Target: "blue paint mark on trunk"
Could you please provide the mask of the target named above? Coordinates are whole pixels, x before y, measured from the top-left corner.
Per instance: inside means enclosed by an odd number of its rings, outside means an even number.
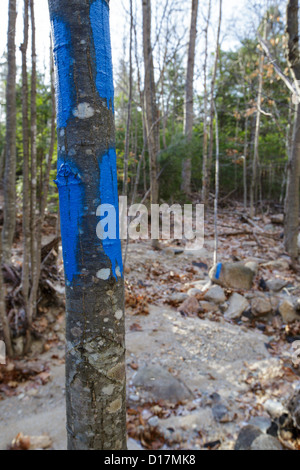
[[[108,3],[104,0],[95,0],[90,7],[90,18],[93,36],[96,58],[96,86],[101,99],[106,99],[108,108],[109,110],[112,105],[112,109],[114,112],[114,93],[113,78],[112,59],[110,35],[109,14],[109,8]]]
[[[71,56],[71,36],[67,26],[63,21],[58,18],[52,18],[51,20],[53,33],[52,35],[54,43],[54,58],[56,66],[55,68],[57,74],[56,78],[57,112],[57,124],[58,128],[66,127],[69,118],[71,114],[73,101],[73,83],[72,74],[73,60]]]
[[[80,177],[67,163],[61,163],[59,169],[56,182],[59,191],[62,241],[64,264],[66,280],[70,285],[73,281],[78,272],[77,256],[82,213],[83,211],[83,185]]]
[[[114,148],[111,148],[102,158],[100,164],[100,186],[101,204],[111,204],[115,209],[117,217],[116,218],[117,228],[116,232],[118,238],[113,240],[109,239],[103,240],[103,249],[106,255],[111,261],[113,275],[117,279],[116,270],[119,266],[120,274],[123,275],[123,267],[121,245],[119,234],[119,217],[118,192],[116,162],[116,152]]]

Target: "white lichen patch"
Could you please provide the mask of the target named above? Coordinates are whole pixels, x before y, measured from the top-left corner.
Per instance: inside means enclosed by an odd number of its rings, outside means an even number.
[[[104,395],[108,395],[111,396],[113,394],[114,390],[114,385],[110,384],[112,385],[110,385],[103,387],[102,391]]]
[[[110,413],[114,413],[118,412],[121,408],[122,404],[122,400],[120,399],[116,399],[116,400],[112,402],[110,406],[108,408],[108,412]]]
[[[116,270],[115,270],[117,277],[121,277],[121,272],[119,267],[116,267]]]
[[[89,103],[85,102],[84,103],[80,103],[73,111],[73,114],[74,116],[79,118],[80,119],[87,119],[93,117],[95,113],[94,109],[93,109]]]
[[[97,278],[103,280],[107,280],[109,279],[111,274],[111,270],[109,269],[101,269],[101,270],[97,272]]]
[[[121,319],[123,316],[123,312],[122,310],[118,310],[115,314],[115,318],[118,320],[122,320]]]
[[[65,130],[63,127],[60,131],[60,135],[62,138],[65,134]]]

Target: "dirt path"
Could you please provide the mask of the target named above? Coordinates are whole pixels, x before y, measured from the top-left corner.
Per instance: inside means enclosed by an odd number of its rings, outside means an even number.
[[[263,406],[267,400],[276,399],[284,393],[288,394],[293,386],[284,379],[284,362],[270,354],[266,346],[271,340],[258,330],[253,331],[243,326],[230,324],[221,318],[216,321],[191,317],[183,317],[177,310],[164,304],[165,299],[183,294],[178,287],[206,280],[206,276],[199,270],[186,278],[186,268],[191,265],[196,256],[170,250],[155,252],[146,244],[130,245],[127,284],[130,293],[134,283],[140,287],[140,295],[136,306],[127,309],[127,357],[129,428],[131,438],[129,448],[141,448],[139,440],[145,445],[152,439],[167,448],[201,449],[207,443],[216,442],[220,449],[232,449],[239,431],[253,416],[269,416]],[[5,449],[18,433],[37,436],[47,432],[53,441],[53,449],[66,449],[64,389],[63,345],[57,350],[52,350],[40,359],[50,364],[51,381],[43,386],[26,389],[26,384],[18,389],[19,395],[0,401],[1,430],[0,435],[0,449]],[[165,393],[164,386],[181,393],[183,388],[188,391],[188,397],[181,405],[161,404],[160,395]],[[152,279],[145,266],[157,269],[158,280],[161,272],[170,272],[170,286]],[[212,254],[208,247],[197,254],[196,260],[209,263]],[[139,418],[136,431],[132,431],[136,414]],[[158,374],[156,387],[149,388],[149,380],[154,382]],[[144,309],[148,315],[137,315]],[[135,380],[139,373],[139,385]],[[56,360],[51,359],[55,354]]]

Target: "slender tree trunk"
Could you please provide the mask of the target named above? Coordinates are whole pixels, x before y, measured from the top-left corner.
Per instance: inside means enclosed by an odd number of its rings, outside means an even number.
[[[214,137],[213,126],[214,128],[214,105],[213,107],[214,100],[215,86],[216,82],[219,59],[220,51],[220,39],[222,19],[222,0],[220,0],[219,5],[219,17],[217,37],[215,53],[215,59],[212,78],[211,84],[210,99],[211,103],[210,112],[210,133],[209,152],[208,156],[207,167],[203,176],[205,183],[203,187],[203,197],[202,197],[204,205],[208,205],[209,201],[209,196],[211,175],[212,163],[213,159]]]
[[[123,275],[121,245],[119,237],[117,180],[114,119],[114,97],[109,22],[109,3],[105,0],[48,0],[52,26],[56,75],[58,150],[58,170],[57,183],[59,190],[62,240],[66,282],[67,336],[66,367],[67,425],[69,450],[111,450],[126,449],[126,406]],[[111,217],[109,238],[104,239],[104,221],[100,222],[99,205],[109,205]]]
[[[209,28],[211,13],[211,0],[209,0],[207,21],[205,31],[205,48],[204,71],[204,107],[203,130],[203,160],[202,183],[202,199],[205,200],[206,196],[206,187],[208,179],[208,118],[208,98],[207,79],[208,57],[208,36]]]
[[[36,104],[37,92],[37,80],[36,57],[36,36],[35,21],[34,0],[30,0],[31,32],[31,55],[32,59],[31,82],[31,101],[30,105],[31,115],[31,182],[30,205],[30,230],[31,234],[30,238],[31,242],[31,288],[28,305],[27,320],[27,336],[25,352],[28,353],[31,345],[31,332],[33,319],[36,313],[37,301],[37,295],[39,280],[39,270],[40,260],[38,256],[37,217],[37,147],[36,143],[37,133],[37,108]]]
[[[219,133],[218,118],[218,114],[217,109],[214,102],[216,126],[216,154],[215,177],[215,190],[214,213],[214,221],[215,239],[214,262],[215,266],[218,262],[218,244],[219,246],[218,237],[218,210],[219,188],[220,171],[219,150]]]
[[[30,226],[30,197],[29,174],[29,130],[28,107],[28,85],[27,62],[28,37],[29,31],[29,0],[24,0],[24,38],[21,46],[22,58],[22,119],[23,141],[23,219],[23,254],[22,277],[22,289],[26,314],[28,319],[28,303],[30,279],[29,273],[30,271],[30,241],[31,237]]]
[[[128,185],[128,167],[129,151],[130,137],[131,115],[132,105],[133,83],[133,74],[132,53],[133,31],[133,2],[134,1],[130,0],[130,30],[129,53],[129,92],[128,105],[127,120],[127,124],[125,142],[124,165],[124,169],[123,192],[123,196],[126,196],[128,191],[127,187]]]
[[[298,104],[296,110],[296,114],[294,123],[294,127],[292,147],[288,164],[287,190],[285,212],[285,246],[294,263],[298,258],[298,245],[299,223],[299,182],[300,160],[300,105]],[[300,81],[300,63],[299,40],[299,25],[298,16],[299,4],[298,0],[289,0],[287,8],[287,26],[288,48],[288,62],[295,81]]]
[[[250,216],[254,218],[255,212],[255,205],[258,199],[258,190],[260,186],[259,163],[259,139],[260,135],[261,115],[262,96],[263,88],[263,77],[264,63],[265,59],[264,56],[264,52],[261,52],[259,60],[259,81],[258,88],[257,101],[256,108],[257,106],[256,119],[255,131],[254,144],[254,153],[252,165],[252,175],[250,193]],[[264,21],[264,40],[266,40],[267,26],[267,18]]]
[[[199,0],[192,0],[191,12],[190,35],[189,41],[188,56],[186,80],[185,95],[184,118],[184,132],[188,142],[191,141],[193,132],[194,112],[194,79],[195,57],[197,30],[198,8]],[[181,190],[186,194],[190,194],[191,190],[191,173],[192,175],[191,156],[183,160],[182,173],[182,181]]]
[[[1,230],[0,233],[0,321],[2,328],[4,340],[6,348],[6,352],[9,357],[13,357],[13,350],[10,331],[8,320],[6,312],[4,284],[3,280],[2,267],[2,243]]]
[[[9,5],[8,42],[7,48],[8,52],[8,69],[6,91],[6,144],[5,165],[4,188],[4,222],[2,235],[3,247],[3,257],[5,261],[9,261],[11,257],[11,253],[15,231],[16,215],[16,126],[16,50],[15,43],[17,10],[16,12],[16,0],[9,0]]]
[[[151,42],[151,0],[142,0],[143,14],[143,49],[144,57],[145,79],[145,87],[144,94],[145,104],[146,126],[148,146],[150,161],[151,198],[151,204],[157,204],[159,200],[159,188],[157,176],[158,172],[158,165],[157,161],[159,148],[159,124],[156,97],[156,92],[153,61],[153,54]]]

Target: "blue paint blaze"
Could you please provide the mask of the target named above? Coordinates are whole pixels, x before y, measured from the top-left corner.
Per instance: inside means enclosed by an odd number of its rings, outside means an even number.
[[[106,99],[108,108],[110,110],[110,102],[114,113],[114,95],[113,76],[112,59],[110,35],[109,12],[109,8],[108,3],[104,0],[97,0],[90,6],[90,18],[93,36],[96,58],[96,86],[101,99]]]
[[[55,86],[56,86],[57,104],[57,124],[58,128],[66,127],[69,118],[71,114],[73,101],[73,83],[72,74],[73,60],[71,56],[71,36],[67,26],[64,22],[57,18],[51,18],[54,46],[53,50],[56,67],[55,67],[57,76]]]
[[[219,263],[217,267],[216,274],[215,278],[218,280],[219,280],[222,268],[222,263]]]
[[[83,210],[83,185],[80,177],[67,163],[62,163],[59,167],[56,183],[59,191],[60,207],[61,229],[64,264],[66,281],[72,283],[74,278],[78,273],[78,267],[76,255],[78,251],[79,235],[81,221],[81,217]]]
[[[121,247],[121,243],[119,233],[119,217],[118,194],[116,159],[116,152],[114,148],[111,148],[102,158],[100,164],[100,186],[101,204],[108,204],[114,206],[116,213],[116,222],[117,226],[116,229],[117,239],[108,239],[103,240],[103,249],[106,255],[111,261],[113,275],[117,280],[116,268],[119,267],[121,275],[123,275],[123,267]]]

